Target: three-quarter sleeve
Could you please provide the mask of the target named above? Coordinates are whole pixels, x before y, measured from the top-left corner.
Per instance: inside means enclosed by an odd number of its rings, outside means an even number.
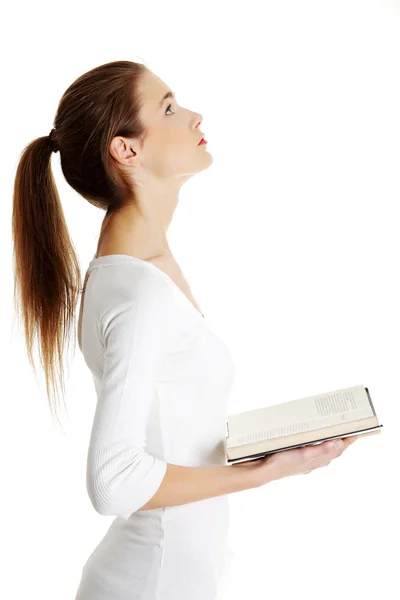
[[[150,500],[161,484],[167,470],[167,461],[146,452],[146,426],[155,392],[155,382],[160,361],[168,345],[171,333],[170,306],[172,293],[170,287],[158,279],[144,277],[138,282],[126,282],[120,289],[112,291],[115,302],[109,304],[100,321],[98,331],[104,351],[104,365],[88,450],[86,478],[88,495],[96,511],[104,515],[115,515],[126,519]]]

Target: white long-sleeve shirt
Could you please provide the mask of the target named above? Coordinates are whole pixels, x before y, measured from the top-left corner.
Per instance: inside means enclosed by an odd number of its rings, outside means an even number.
[[[229,518],[229,496],[224,495],[185,504],[143,511],[138,511],[157,491],[166,473],[167,463],[190,467],[226,465],[227,403],[235,372],[231,353],[223,341],[210,330],[205,319],[172,279],[154,264],[128,255],[114,254],[90,260],[84,299],[81,329],[81,348],[85,361],[93,376],[97,399],[87,458],[87,492],[95,510],[104,515],[116,515],[109,529],[85,563],[75,600],[215,600],[230,551],[227,545]]]

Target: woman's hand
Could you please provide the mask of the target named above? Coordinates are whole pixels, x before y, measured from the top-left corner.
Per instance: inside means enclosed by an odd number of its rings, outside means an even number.
[[[316,469],[329,465],[332,460],[340,456],[344,451],[348,447],[361,436],[350,436],[336,441],[340,441],[340,448],[335,448],[331,440],[317,445],[310,445],[302,447],[274,453],[267,455],[261,459],[258,459],[242,464],[253,465],[254,487],[259,487],[273,480],[277,480],[285,477],[309,473]]]

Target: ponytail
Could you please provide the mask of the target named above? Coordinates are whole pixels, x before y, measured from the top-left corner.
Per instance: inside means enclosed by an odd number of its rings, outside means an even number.
[[[45,373],[46,387],[52,413],[56,414],[56,401],[60,388],[64,396],[65,388],[63,379],[62,358],[65,344],[69,343],[70,327],[74,317],[81,277],[78,259],[69,235],[59,195],[55,183],[51,167],[51,158],[54,147],[53,135],[37,138],[24,149],[18,165],[14,184],[12,217],[13,255],[15,277],[14,286],[14,300],[17,313],[20,306],[25,332],[25,339],[29,361],[36,374],[33,356],[33,345],[36,337],[39,345],[40,360]]]

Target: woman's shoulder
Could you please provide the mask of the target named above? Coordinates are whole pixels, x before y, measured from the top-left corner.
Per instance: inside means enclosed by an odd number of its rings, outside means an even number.
[[[166,275],[153,271],[148,264],[145,265],[138,263],[126,261],[122,261],[117,263],[108,263],[96,268],[92,268],[88,273],[86,288],[90,293],[91,301],[96,302],[101,306],[117,306],[128,301],[129,302],[146,301],[152,303],[158,298],[168,299],[172,299],[172,291]]]

